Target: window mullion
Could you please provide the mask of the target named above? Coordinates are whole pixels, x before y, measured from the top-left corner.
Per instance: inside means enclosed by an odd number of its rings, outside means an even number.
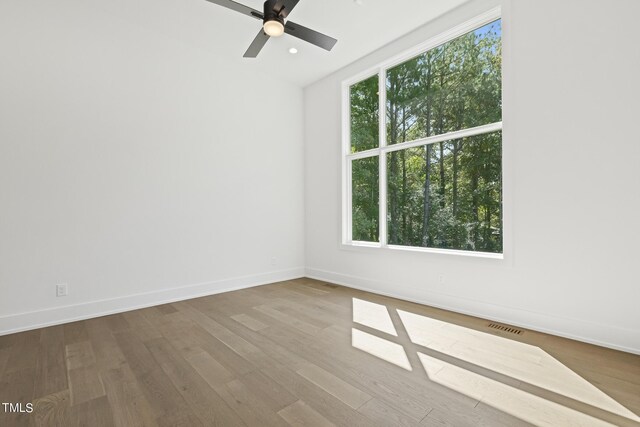
[[[342,186],[342,202],[343,206],[342,217],[342,243],[349,243],[352,239],[351,230],[352,226],[351,221],[352,216],[350,212],[351,206],[351,191],[348,189],[352,186],[350,173],[351,165],[351,161],[347,157],[351,150],[351,119],[350,86],[343,84],[342,93],[342,112],[343,116],[342,137],[342,175],[343,179]]]
[[[386,156],[383,149],[387,145],[386,136],[386,69],[382,67],[379,72],[379,82],[378,87],[379,103],[378,107],[379,113],[379,144],[380,148],[379,167],[379,242],[382,247],[387,246],[387,175]]]
[[[352,189],[353,185],[352,183],[352,179],[353,159],[347,159],[346,170],[347,185],[345,189],[347,193],[346,201],[347,203],[347,208],[346,212],[347,216],[346,226],[347,226],[346,240],[349,242],[353,241],[353,217],[352,196],[353,198]]]

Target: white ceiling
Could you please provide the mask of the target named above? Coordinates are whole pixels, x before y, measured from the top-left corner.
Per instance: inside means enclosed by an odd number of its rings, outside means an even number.
[[[173,38],[178,37],[183,42],[204,49],[222,60],[240,61],[247,67],[260,72],[277,75],[283,79],[302,86],[309,84],[352,62],[469,0],[362,0],[360,5],[353,0],[301,0],[289,17],[290,20],[338,39],[337,44],[330,53],[288,35],[270,40],[256,59],[246,59],[241,57],[261,27],[260,21],[203,0],[140,0],[139,17],[145,27],[152,27]],[[262,11],[263,0],[239,0],[239,2]],[[298,55],[292,55],[287,51],[292,47],[298,48]]]

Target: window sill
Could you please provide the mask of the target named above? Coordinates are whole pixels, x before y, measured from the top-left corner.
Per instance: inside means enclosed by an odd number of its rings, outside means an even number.
[[[379,249],[387,251],[400,251],[437,254],[444,255],[450,255],[477,258],[504,260],[504,253],[495,253],[479,252],[449,249],[429,248],[405,246],[393,245],[382,245],[378,243],[371,242],[351,241],[352,242],[341,243],[341,249],[349,251],[367,251]]]

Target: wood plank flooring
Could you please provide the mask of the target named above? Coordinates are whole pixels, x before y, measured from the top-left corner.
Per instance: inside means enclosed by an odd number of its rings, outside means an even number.
[[[0,337],[0,402],[34,403],[33,413],[10,413],[0,406],[0,426],[444,426],[518,426],[522,425],[579,426],[640,426],[640,357],[527,330],[521,336],[489,328],[487,321],[309,279],[300,279]]]

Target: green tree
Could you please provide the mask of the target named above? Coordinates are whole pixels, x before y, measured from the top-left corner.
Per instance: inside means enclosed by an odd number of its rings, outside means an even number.
[[[388,240],[390,244],[495,252],[502,252],[502,219],[501,132],[494,132],[387,153],[387,208]],[[501,121],[501,22],[496,21],[417,56],[388,70],[385,85],[387,103],[385,107],[387,144],[391,145]],[[377,241],[379,228],[378,219],[378,157],[353,161],[353,239]],[[378,147],[378,128],[378,77],[374,76],[351,87],[351,140],[353,152]]]

